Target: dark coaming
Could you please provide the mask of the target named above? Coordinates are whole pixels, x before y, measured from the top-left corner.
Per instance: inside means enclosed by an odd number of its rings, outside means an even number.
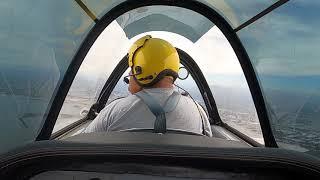
[[[81,45],[68,68],[63,80],[57,91],[56,98],[53,99],[52,107],[49,111],[47,118],[36,140],[45,140],[49,139],[63,103],[74,78],[82,62],[90,48],[94,42],[104,29],[106,27],[116,18],[122,14],[136,8],[145,6],[156,5],[164,5],[181,7],[195,11],[211,20],[224,34],[230,43],[237,56],[243,70],[251,92],[255,105],[259,119],[266,147],[277,147],[275,139],[273,135],[267,114],[265,105],[261,90],[259,86],[258,81],[248,55],[236,33],[223,17],[209,7],[197,1],[191,0],[177,1],[171,0],[173,1],[152,0],[148,1],[140,0],[127,0],[114,8],[104,15],[95,25],[91,30]]]

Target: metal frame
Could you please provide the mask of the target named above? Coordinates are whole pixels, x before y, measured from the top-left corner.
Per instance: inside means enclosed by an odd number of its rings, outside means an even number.
[[[99,20],[93,12],[91,11],[90,10],[81,0],[74,0],[84,11],[96,24]]]
[[[110,75],[107,81],[101,91],[98,98],[97,103],[96,112],[99,112],[104,108],[111,93],[118,82],[123,74],[128,68],[128,62],[127,55],[125,55],[118,64]]]
[[[68,68],[60,86],[57,90],[56,96],[54,98],[46,120],[36,140],[45,140],[49,139],[62,106],[65,98],[79,68],[82,62],[90,48],[101,33],[114,19],[126,12],[139,7],[155,5],[162,5],[182,7],[199,13],[211,20],[224,34],[230,43],[237,56],[244,73],[250,89],[258,115],[266,147],[277,147],[275,139],[273,135],[267,114],[266,108],[260,87],[252,65],[246,51],[237,35],[235,30],[230,26],[224,18],[211,8],[195,0],[172,1],[152,0],[148,1],[142,0],[128,0],[118,5],[104,15],[95,25],[91,30],[81,45]]]
[[[240,25],[236,28],[234,30],[235,32],[239,31],[253,23],[261,18],[274,10],[279,7],[288,2],[290,0],[280,0],[276,2],[270,6],[253,17],[247,21]]]
[[[207,108],[211,124],[218,125],[222,124],[221,118],[220,118],[217,106],[211,90],[201,70],[197,64],[192,57],[187,54],[187,53],[180,49],[176,48],[179,54],[180,60],[181,60],[181,64],[186,67],[186,68],[191,75],[197,85],[200,92]]]

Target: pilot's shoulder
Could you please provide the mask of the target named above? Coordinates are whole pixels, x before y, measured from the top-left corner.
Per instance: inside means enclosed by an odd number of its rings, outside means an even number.
[[[115,100],[108,105],[112,106],[116,106],[123,107],[130,106],[131,104],[136,102],[140,100],[139,99],[137,96],[133,95],[130,95],[126,97],[119,98]]]
[[[137,97],[134,95],[128,95],[130,96],[118,98],[109,103],[102,111],[102,112],[107,113],[114,112],[119,113],[117,112],[125,111],[135,104],[139,101],[138,97]]]

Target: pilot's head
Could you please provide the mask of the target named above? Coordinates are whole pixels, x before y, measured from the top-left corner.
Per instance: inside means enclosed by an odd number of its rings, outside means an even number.
[[[131,47],[128,54],[128,64],[131,69],[130,73],[129,90],[132,93],[140,92],[139,91],[144,88],[167,88],[172,87],[173,82],[175,81],[178,76],[180,61],[179,56],[175,48],[168,42],[162,39],[156,38],[152,38],[149,34],[137,40]]]

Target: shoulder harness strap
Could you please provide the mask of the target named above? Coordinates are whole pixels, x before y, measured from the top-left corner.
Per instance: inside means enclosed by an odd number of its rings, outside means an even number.
[[[180,95],[179,93],[174,91],[172,95],[171,94],[164,104],[164,108],[160,105],[156,99],[151,96],[146,92],[142,90],[142,91],[139,92],[135,94],[138,97],[147,105],[149,109],[156,117],[156,119],[154,125],[154,132],[157,133],[166,133],[166,118],[165,113],[167,113],[173,111],[176,107],[180,99]]]

